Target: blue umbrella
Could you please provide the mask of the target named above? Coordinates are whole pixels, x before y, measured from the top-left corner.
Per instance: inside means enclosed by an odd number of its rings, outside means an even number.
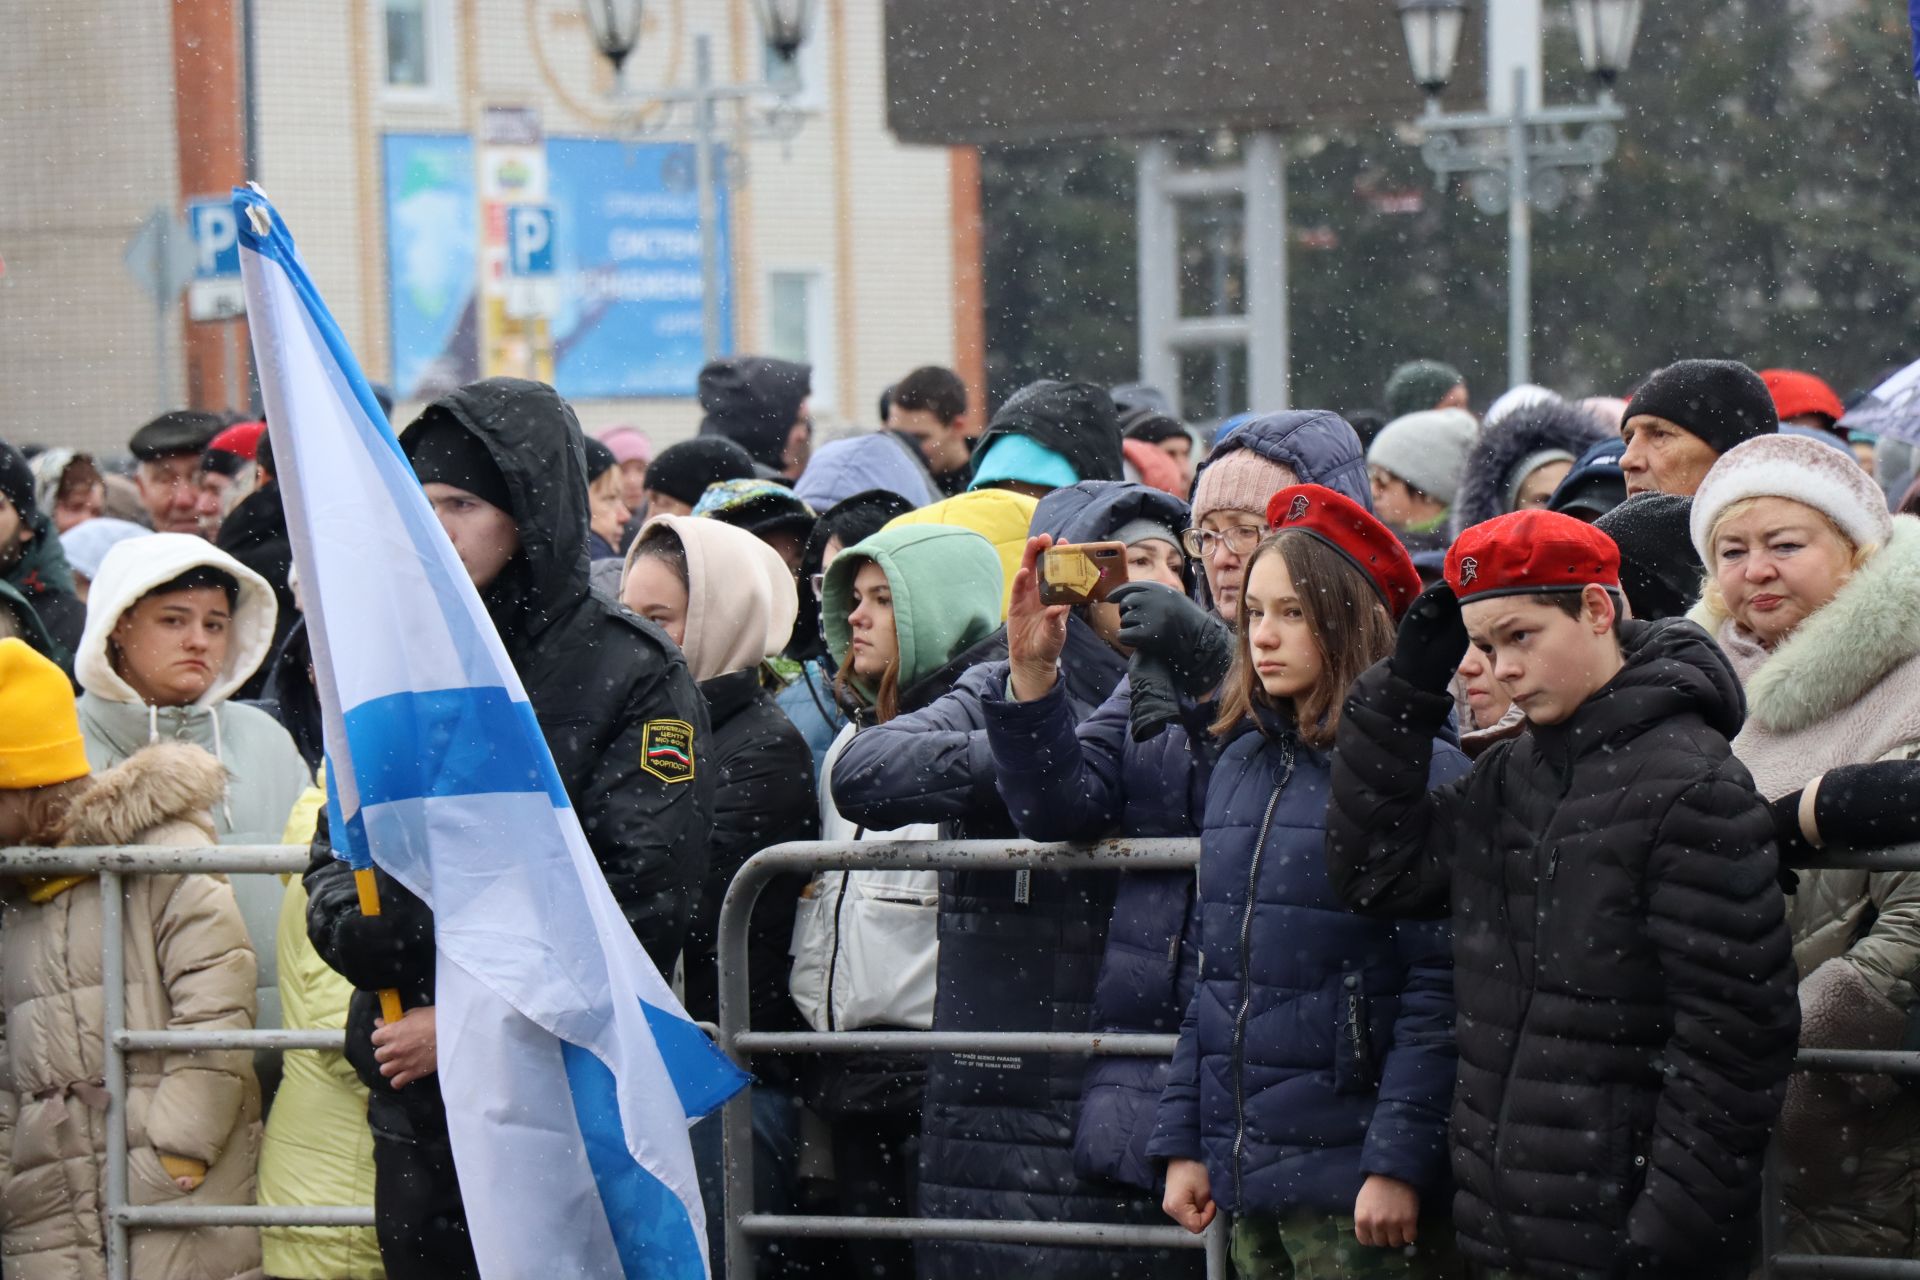
[[[1920,361],[1916,361],[1884,381],[1846,413],[1838,424],[1840,429],[1896,439],[1920,447]],[[1919,7],[1920,0],[1912,0]]]

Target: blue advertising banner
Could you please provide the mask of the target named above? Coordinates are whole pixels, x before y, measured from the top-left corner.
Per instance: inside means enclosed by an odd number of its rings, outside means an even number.
[[[478,377],[478,217],[473,146],[464,135],[387,134],[384,145],[393,395],[400,401],[427,401]]]
[[[547,142],[548,198],[554,212],[552,255],[559,302],[552,318],[556,389],[569,398],[692,396],[703,361],[700,230],[694,147],[686,144],[630,144],[616,141],[553,138]],[[715,183],[720,241],[722,331],[730,331],[732,296],[726,184]]]

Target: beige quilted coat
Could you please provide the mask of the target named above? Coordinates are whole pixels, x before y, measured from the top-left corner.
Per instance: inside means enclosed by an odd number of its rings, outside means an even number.
[[[29,899],[30,882],[8,881],[0,936],[0,991],[4,996],[7,1044],[0,1066],[0,1245],[6,1280],[73,1280],[104,1275],[104,1139],[100,889],[89,878],[41,903]],[[260,1099],[248,1052],[129,1054],[129,1193],[133,1204],[252,1204],[260,1130]],[[218,875],[128,877],[125,918],[127,1019],[132,1029],[249,1029],[254,1022],[256,959],[231,890]],[[211,807],[220,799],[226,776],[216,759],[198,747],[175,742],[146,748],[98,778],[71,809],[67,844],[212,844]],[[259,1275],[260,1247],[256,1230],[134,1231],[131,1274],[141,1280],[216,1280]],[[209,1173],[195,1192],[183,1193],[163,1172],[157,1152],[204,1161]]]

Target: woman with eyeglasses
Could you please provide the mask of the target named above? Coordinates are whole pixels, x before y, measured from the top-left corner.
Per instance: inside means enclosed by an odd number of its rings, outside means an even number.
[[[1010,679],[982,701],[999,792],[1022,836],[1043,840],[1197,836],[1210,767],[1213,694],[1232,659],[1231,627],[1238,618],[1247,565],[1266,530],[1266,505],[1273,494],[1293,484],[1321,484],[1367,507],[1371,505],[1363,450],[1351,426],[1330,410],[1269,413],[1228,421],[1196,479],[1186,550],[1199,560],[1202,604],[1162,586],[1130,585],[1119,592],[1120,638],[1135,650],[1128,677],[1102,707],[1076,728],[1058,674],[1065,629],[1049,620],[1032,587],[1017,587],[1008,622]],[[1101,1031],[1171,1033],[1178,1031],[1197,971],[1197,957],[1185,938],[1195,881],[1187,871],[1122,875],[1095,993],[1092,1026]],[[1088,1069],[1075,1142],[1076,1165],[1082,1176],[1102,1177],[1158,1193],[1161,1178],[1146,1150],[1167,1071],[1166,1060],[1099,1057]],[[1047,540],[1035,538],[1021,572],[1030,577]]]

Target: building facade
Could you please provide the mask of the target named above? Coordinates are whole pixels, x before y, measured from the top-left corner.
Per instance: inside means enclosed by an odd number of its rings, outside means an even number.
[[[715,178],[724,346],[811,362],[817,420],[872,423],[880,391],[916,364],[949,363],[980,385],[984,359],[977,154],[968,148],[901,146],[885,131],[882,0],[813,0],[810,38],[790,65],[766,52],[751,0],[648,0],[640,40],[618,85],[573,0],[120,0],[112,6],[37,7],[13,19],[23,38],[0,41],[0,73],[10,85],[0,146],[18,180],[0,190],[0,385],[7,387],[4,438],[114,450],[163,404],[224,408],[245,403],[248,355],[242,319],[191,319],[185,300],[154,301],[153,277],[215,269],[216,227],[162,254],[141,223],[251,178],[277,203],[344,333],[371,375],[394,389],[402,417],[441,389],[491,372],[540,376],[572,399],[587,426],[631,421],[663,443],[694,431],[693,377],[703,357],[700,205],[690,106],[660,100],[693,84],[696,37],[706,37],[716,82],[781,84],[749,111],[719,105]]]

